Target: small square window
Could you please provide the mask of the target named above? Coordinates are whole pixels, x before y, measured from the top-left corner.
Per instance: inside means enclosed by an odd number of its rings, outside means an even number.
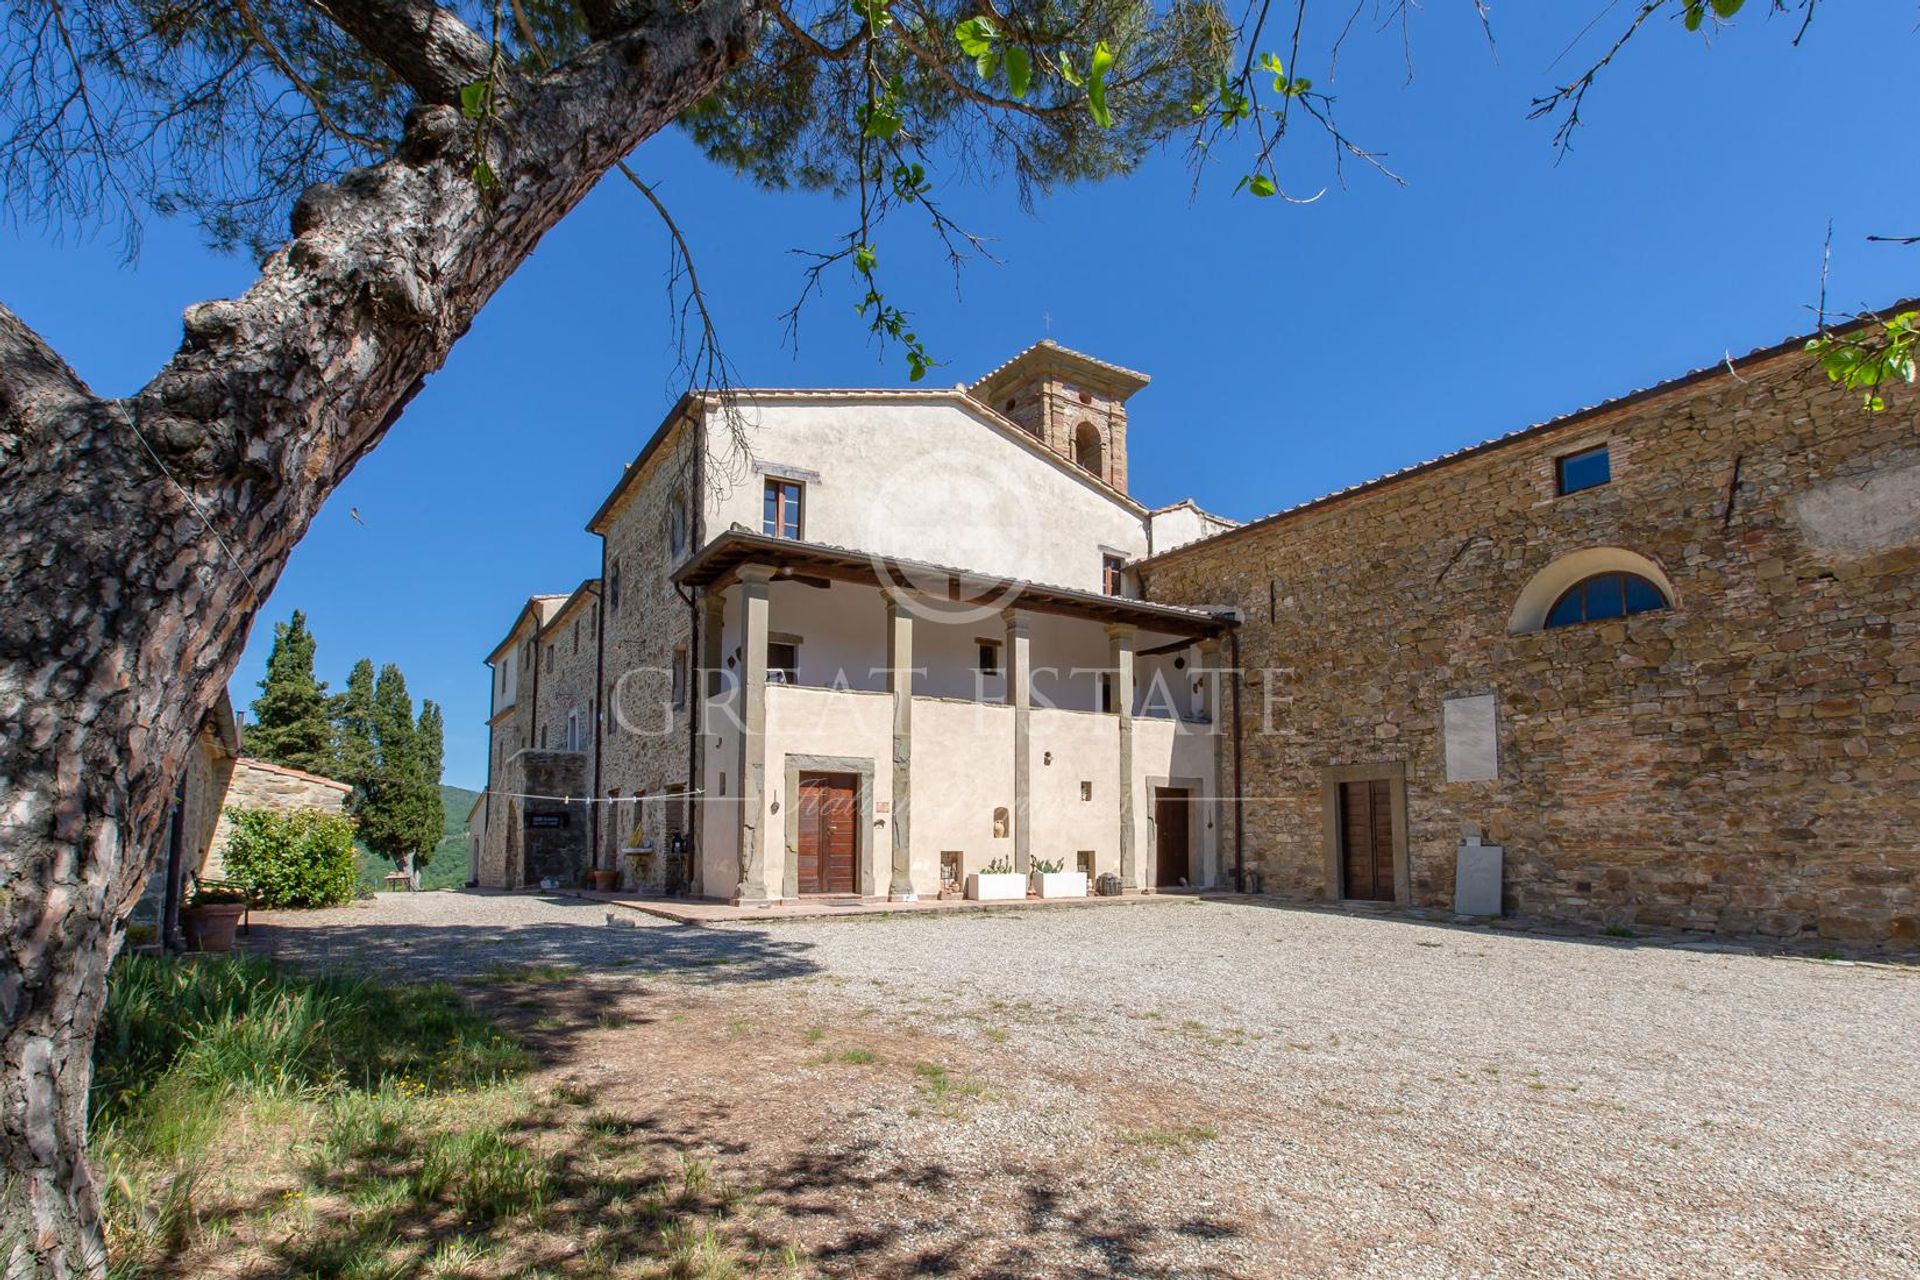
[[[1123,595],[1125,561],[1121,556],[1103,555],[1103,588],[1106,595],[1117,597]]]
[[[1093,783],[1089,780],[1082,780],[1080,783],[1080,797],[1083,802],[1091,801],[1093,797]]]
[[[1609,451],[1605,445],[1559,458],[1556,463],[1557,490],[1560,496],[1607,484],[1611,479]]]
[[[1000,655],[1001,646],[997,642],[987,641],[978,641],[977,646],[978,653],[977,662],[978,673],[984,676],[997,676],[1001,674]]]

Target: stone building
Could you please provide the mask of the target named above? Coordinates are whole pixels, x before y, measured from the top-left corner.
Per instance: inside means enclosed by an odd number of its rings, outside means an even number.
[[[1864,413],[1857,394],[1830,386],[1798,338],[1147,558],[1134,567],[1151,597],[1238,609],[1240,780],[1243,864],[1269,891],[1299,898],[1371,898],[1449,908],[1463,835],[1503,847],[1507,910],[1604,926],[1650,926],[1914,944],[1920,937],[1920,441],[1911,388],[1889,389],[1885,413]]]
[[[535,881],[526,850],[538,804],[545,838],[565,845],[574,870],[617,869],[628,886],[759,902],[823,894],[905,899],[933,894],[998,861],[1025,870],[1036,860],[1116,875],[1128,888],[1211,883],[1220,876],[1219,737],[1210,730],[1216,692],[1198,677],[1230,623],[1208,610],[1141,601],[1125,566],[1154,549],[1231,525],[1187,503],[1151,512],[1127,494],[1126,399],[1146,384],[1145,376],[1042,342],[973,386],[940,390],[753,390],[730,402],[692,395],[675,405],[587,525],[602,541],[598,684],[556,692],[573,640],[564,597],[534,597],[489,659],[494,690],[493,753],[477,880],[515,887]],[[585,743],[538,735],[563,709],[584,711],[596,730]],[[581,817],[556,838],[557,806]]]
[[[1128,888],[1247,885],[1298,899],[1370,899],[1451,909],[1462,849],[1501,850],[1505,910],[1588,922],[1914,943],[1920,840],[1920,443],[1906,386],[1876,415],[1825,381],[1797,339],[1239,526],[1186,500],[1149,510],[1128,493],[1128,403],[1146,377],[1043,341],[970,386],[943,390],[783,390],[681,399],[588,523],[602,541],[601,574],[568,596],[533,597],[493,655],[494,741],[475,878],[488,885],[531,884],[535,832],[556,879],[617,868],[630,886],[760,902],[824,893],[925,896],[992,862],[1059,861],[1117,875]]]

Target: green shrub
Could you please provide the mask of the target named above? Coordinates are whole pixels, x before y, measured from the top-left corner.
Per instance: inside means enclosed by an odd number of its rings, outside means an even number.
[[[231,833],[223,856],[229,880],[249,886],[268,908],[335,906],[354,900],[358,877],[358,855],[354,846],[354,823],[347,816],[315,810],[277,811],[230,809]]]

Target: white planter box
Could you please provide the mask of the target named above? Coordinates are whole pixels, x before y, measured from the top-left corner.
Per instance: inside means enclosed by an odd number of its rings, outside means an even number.
[[[1017,873],[975,873],[968,876],[966,886],[966,897],[970,900],[987,901],[1020,900],[1026,897],[1027,877]]]
[[[1085,898],[1088,894],[1088,875],[1083,872],[1035,873],[1031,876],[1033,887],[1038,896],[1044,899],[1069,898]]]

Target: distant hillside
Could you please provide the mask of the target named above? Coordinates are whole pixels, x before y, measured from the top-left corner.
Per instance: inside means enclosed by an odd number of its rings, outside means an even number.
[[[480,792],[442,784],[440,788],[444,810],[443,835],[421,877],[422,890],[463,886],[467,880],[469,832],[468,815]],[[364,888],[384,889],[383,877],[393,868],[387,860],[361,846],[362,864],[361,880]]]

